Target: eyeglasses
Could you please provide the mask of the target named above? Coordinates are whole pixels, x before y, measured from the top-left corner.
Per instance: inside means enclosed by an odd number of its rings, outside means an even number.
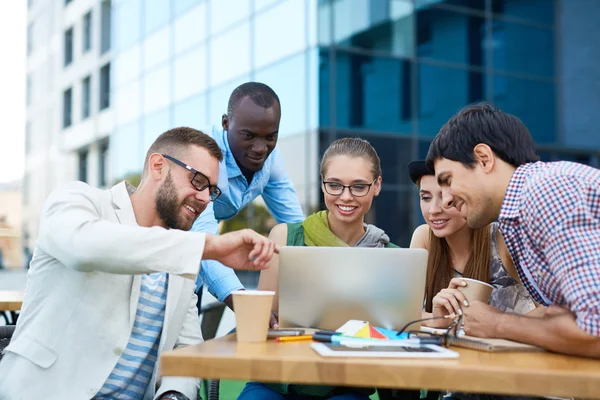
[[[322,181],[322,185],[323,184],[327,193],[334,196],[340,196],[347,187],[351,194],[356,197],[361,197],[366,196],[369,192],[371,187],[377,179],[375,179],[372,183],[368,184],[356,184],[345,186],[347,185],[342,185],[336,182],[330,182]]]
[[[205,175],[186,164],[166,154],[162,154],[162,156],[180,166],[194,173],[191,180],[191,184],[196,190],[201,191],[209,189],[210,201],[215,201],[222,193],[220,189],[216,186],[211,184],[209,179]]]
[[[416,331],[406,330],[409,326],[419,322],[440,319],[445,319],[449,318],[448,316],[427,318],[411,321],[398,331],[397,336],[399,336],[404,333],[407,333],[421,339],[426,338],[430,339],[430,344],[438,344],[447,347],[452,344],[452,339],[456,337],[460,328],[462,325],[463,315],[458,315],[447,329],[445,333],[441,335],[429,332]]]

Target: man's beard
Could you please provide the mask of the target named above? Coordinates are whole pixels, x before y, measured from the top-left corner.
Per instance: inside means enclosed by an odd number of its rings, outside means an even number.
[[[169,171],[167,176],[162,184],[157,191],[155,200],[157,213],[167,227],[171,229],[190,230],[193,222],[184,221],[179,214],[180,212],[181,205],[178,199],[178,193]]]

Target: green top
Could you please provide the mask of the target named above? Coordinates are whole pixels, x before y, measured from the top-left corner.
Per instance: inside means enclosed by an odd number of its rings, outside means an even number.
[[[368,396],[375,393],[375,388],[370,388],[350,387],[346,388],[342,387],[337,387],[313,385],[307,385],[285,384],[266,384],[264,385],[281,394],[294,394],[308,396],[326,397],[345,392],[356,392],[364,394]],[[298,223],[286,223],[288,230],[286,246],[306,246],[305,241],[305,232],[302,221]],[[384,246],[387,248],[398,248],[398,246],[389,242]]]

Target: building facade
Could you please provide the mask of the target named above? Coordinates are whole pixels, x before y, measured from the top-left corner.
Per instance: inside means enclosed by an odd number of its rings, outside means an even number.
[[[50,157],[52,147],[70,156],[67,165],[53,182],[34,171],[56,174],[28,159],[28,179],[50,188],[62,178],[80,178],[83,165],[90,184],[107,184],[140,172],[147,147],[160,133],[174,126],[185,125],[203,129],[220,122],[232,89],[248,80],[264,81],[279,94],[283,110],[278,145],[306,213],[321,206],[318,165],[321,153],[335,138],[358,135],[371,141],[382,159],[383,189],[368,219],[387,231],[394,242],[407,247],[412,231],[421,221],[417,193],[406,173],[407,162],[424,157],[430,142],[444,122],[464,105],[485,99],[520,117],[529,127],[544,160],[567,159],[599,166],[600,136],[594,130],[595,111],[600,103],[599,34],[594,26],[600,0],[117,0],[111,0],[110,48],[102,54],[103,22],[99,20],[107,2],[87,0],[32,0],[30,23],[47,17],[35,8],[51,2],[56,21],[45,50],[33,48],[28,70],[34,75],[32,88],[36,88],[37,65],[53,57],[54,71],[45,73],[55,78],[52,95],[40,106],[30,105],[28,123],[42,121],[53,128],[53,139],[39,149]],[[76,116],[87,75],[91,74],[91,92],[96,94],[106,65],[110,65],[105,109],[92,101],[90,122]],[[87,10],[92,8],[92,56],[81,55]],[[64,67],[65,48],[70,27],[75,49],[73,67]],[[65,128],[62,104],[71,95],[74,105],[71,125]],[[105,179],[98,181],[100,163]],[[32,125],[32,132],[42,132]]]
[[[110,106],[111,12],[111,0],[28,0],[27,53],[27,89],[26,97],[25,170],[23,184],[23,235],[34,240],[37,236],[40,216],[44,202],[51,191],[61,184],[74,180],[82,180],[99,187],[106,186],[108,177],[108,137],[113,131],[114,124]]]

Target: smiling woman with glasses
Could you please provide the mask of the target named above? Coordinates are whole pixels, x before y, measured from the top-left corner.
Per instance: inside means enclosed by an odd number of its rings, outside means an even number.
[[[205,175],[186,164],[180,161],[175,158],[165,154],[162,154],[163,157],[186,169],[194,174],[192,177],[191,182],[192,185],[196,190],[201,191],[208,189],[210,197],[210,201],[214,202],[222,193],[220,189],[216,185],[212,185],[209,180]]]
[[[367,247],[380,248],[382,252],[387,247],[396,247],[382,229],[372,225],[365,224],[365,215],[370,209],[375,198],[381,190],[381,171],[380,160],[375,150],[368,141],[356,138],[343,138],[332,143],[325,153],[321,162],[322,190],[324,194],[326,209],[310,216],[300,223],[280,224],[273,228],[269,237],[277,244],[291,246]],[[360,388],[257,383],[249,382],[237,400],[278,398],[289,399],[301,398],[347,400],[368,400],[370,394],[375,392],[375,388]],[[276,294],[273,304],[273,310],[278,312],[278,262],[272,260],[268,272],[261,273],[258,288],[262,290],[274,290]]]

